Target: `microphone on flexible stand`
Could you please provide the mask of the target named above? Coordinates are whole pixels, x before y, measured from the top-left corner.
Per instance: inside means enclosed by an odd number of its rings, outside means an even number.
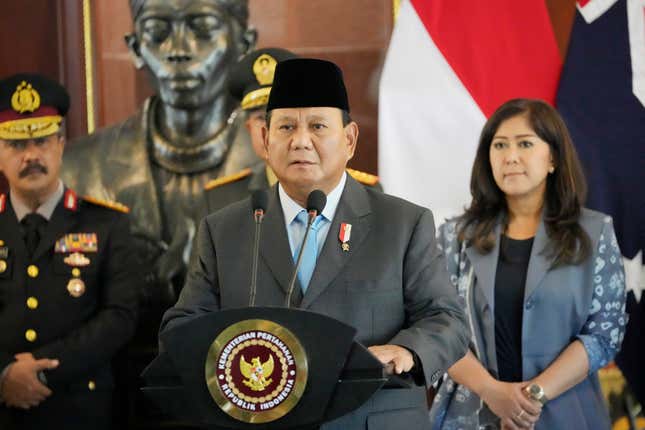
[[[304,237],[300,247],[300,251],[296,263],[289,285],[288,292],[286,297],[285,306],[289,309],[291,300],[304,249],[312,225],[315,219],[323,210],[326,204],[327,198],[324,192],[320,190],[314,190],[308,195],[307,202],[308,221]]]
[[[262,222],[265,214],[268,202],[268,196],[266,190],[257,190],[252,195],[251,200],[255,225],[255,229],[253,247],[253,254],[250,292],[249,299],[249,307],[254,307],[257,288],[258,263],[260,236]]]

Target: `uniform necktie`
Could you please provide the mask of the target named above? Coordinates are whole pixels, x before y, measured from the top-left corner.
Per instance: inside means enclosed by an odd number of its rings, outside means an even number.
[[[47,223],[47,219],[38,213],[30,213],[25,216],[21,222],[25,230],[25,242],[29,256],[33,256],[43,234],[44,228]]]
[[[318,251],[318,247],[317,232],[323,221],[323,217],[319,214],[314,220],[311,226],[311,230],[310,232],[303,250],[303,254],[298,274],[298,279],[300,282],[303,294],[306,292],[308,286],[315,268]],[[303,231],[306,229],[308,221],[308,214],[303,210],[297,215],[296,219],[303,227]],[[294,254],[294,262],[298,260],[299,250],[297,249]]]

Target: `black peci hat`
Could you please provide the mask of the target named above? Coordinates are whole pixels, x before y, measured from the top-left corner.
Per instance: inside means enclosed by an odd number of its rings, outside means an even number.
[[[30,139],[47,136],[56,133],[60,128],[60,123],[69,109],[70,101],[69,96],[65,88],[58,83],[42,75],[21,73],[8,77],[0,82],[0,139],[14,140],[25,139]]]
[[[279,48],[264,48],[252,52],[243,57],[232,69],[230,75],[229,89],[231,93],[236,99],[241,100],[241,105],[242,109],[247,110],[266,107],[274,78],[275,68],[279,62],[296,57],[295,53]]]
[[[281,62],[277,66],[273,85],[268,102],[267,111],[279,108],[318,107],[335,107],[349,112],[349,104],[342,72],[336,64],[325,60],[304,58],[298,58]]]

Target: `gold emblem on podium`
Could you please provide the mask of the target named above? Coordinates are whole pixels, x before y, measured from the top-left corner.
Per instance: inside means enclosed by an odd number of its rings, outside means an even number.
[[[302,396],[307,382],[308,366],[305,352],[297,338],[286,328],[272,321],[255,319],[238,322],[228,327],[218,335],[210,346],[205,365],[205,375],[209,392],[221,410],[237,420],[249,423],[266,423],[281,418],[294,408]]]
[[[263,364],[258,357],[253,358],[251,363],[247,363],[242,355],[240,362],[240,370],[242,374],[246,378],[243,382],[246,386],[251,388],[254,391],[263,391],[272,383],[273,379],[268,379],[274,371],[274,364],[273,355],[270,355],[268,360]]]

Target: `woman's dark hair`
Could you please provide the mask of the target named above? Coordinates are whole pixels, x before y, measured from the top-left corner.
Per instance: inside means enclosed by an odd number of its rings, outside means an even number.
[[[466,241],[481,253],[488,253],[494,248],[495,242],[494,229],[501,214],[504,225],[508,224],[508,211],[505,196],[494,180],[490,160],[490,146],[494,136],[503,121],[519,115],[525,115],[529,124],[536,134],[550,146],[555,171],[547,176],[545,196],[544,219],[547,234],[550,240],[546,249],[541,250],[551,261],[551,268],[567,264],[578,264],[590,255],[591,245],[590,238],[578,222],[586,196],[586,183],[580,163],[565,123],[555,109],[543,101],[531,99],[513,99],[500,106],[487,121],[481,133],[471,176],[470,188],[473,201],[458,221],[458,230],[459,240]]]

